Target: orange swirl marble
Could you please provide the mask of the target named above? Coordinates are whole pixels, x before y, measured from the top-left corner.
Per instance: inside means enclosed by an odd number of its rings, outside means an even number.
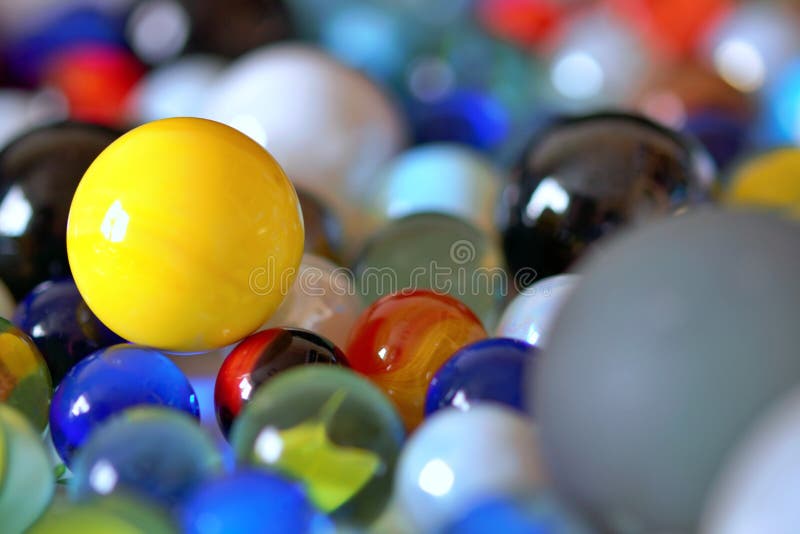
[[[346,353],[353,369],[364,375],[381,388],[394,402],[408,430],[415,428],[423,420],[425,395],[432,377],[442,364],[460,347],[488,336],[480,321],[469,308],[454,298],[423,290],[399,292],[378,300],[361,315],[352,332]]]

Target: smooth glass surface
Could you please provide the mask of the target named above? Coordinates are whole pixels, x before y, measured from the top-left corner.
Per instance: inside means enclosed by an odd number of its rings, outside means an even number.
[[[425,396],[432,378],[441,365],[459,348],[488,336],[479,319],[462,303],[451,297],[422,290],[417,290],[403,294],[390,295],[376,302],[365,311],[354,328],[346,351],[351,367],[371,380],[391,398],[409,430],[413,430],[423,419]]]
[[[598,240],[625,226],[633,226],[678,213],[711,200],[714,184],[712,160],[707,154],[669,130],[638,116],[622,114],[599,114],[561,121],[546,129],[533,140],[519,162],[518,169],[503,195],[503,244],[507,261],[513,273],[531,268],[538,279],[564,273]]]
[[[22,414],[4,403],[0,403],[0,515],[3,532],[11,534],[21,534],[44,512],[54,493],[55,481],[51,464],[38,432],[34,430]]]
[[[4,319],[0,318],[0,401],[20,411],[39,432],[44,431],[48,421],[48,413],[52,390],[51,376],[46,363],[38,349],[27,335]]]
[[[539,347],[545,347],[549,334],[561,308],[580,280],[580,276],[569,274],[546,278],[525,289],[510,302],[501,317],[495,333],[499,337],[508,337],[522,340]]]
[[[208,481],[191,494],[181,505],[179,513],[180,523],[185,534],[208,534],[210,525],[224,525],[224,529],[229,532],[254,533],[279,532],[307,534],[320,534],[334,532],[330,521],[311,504],[301,485],[274,474],[252,469],[241,469],[231,474]]]
[[[68,484],[69,496],[76,501],[89,501],[99,495],[108,495],[122,491],[134,494],[164,506],[175,505],[204,480],[222,471],[222,459],[212,439],[195,419],[179,411],[163,408],[148,407],[128,409],[96,428],[74,456],[70,468],[73,475]]]
[[[80,360],[99,349],[126,342],[100,322],[87,306],[73,281],[69,279],[41,283],[21,302],[14,313],[13,322],[33,339],[46,361],[55,385],[59,384],[64,375]]]
[[[491,328],[497,320],[502,297],[513,283],[503,269],[502,254],[494,238],[466,221],[442,213],[418,213],[394,221],[372,236],[358,256],[355,267],[357,289],[368,305],[381,297],[403,290],[416,289],[430,289],[438,293],[448,294],[464,302]]]
[[[425,416],[429,416],[439,410],[450,407],[465,411],[471,410],[477,405],[487,402],[495,402],[522,411],[526,411],[524,375],[527,369],[535,364],[535,359],[538,351],[534,346],[519,340],[504,338],[492,338],[473,343],[458,350],[442,365],[431,380],[427,393],[425,404]]]
[[[199,407],[197,397],[186,376],[163,354],[153,349],[131,345],[116,345],[97,352],[79,362],[64,378],[55,393],[50,408],[50,428],[55,448],[68,465],[76,449],[83,445],[90,434],[100,423],[128,408],[139,405],[156,405],[181,410],[194,417],[199,419]]]
[[[485,404],[466,412],[455,410],[443,410],[428,420],[413,434],[404,448],[397,466],[395,494],[398,504],[419,532],[435,532],[458,518],[481,500],[490,497],[510,496],[523,491],[536,489],[544,484],[544,472],[538,453],[537,438],[530,420],[501,405]]]
[[[364,526],[381,514],[390,497],[396,459],[404,438],[402,422],[388,398],[365,379],[348,370],[332,366],[308,366],[287,371],[276,377],[260,389],[235,422],[232,430],[231,441],[239,461],[274,470],[300,481],[317,507],[331,514],[333,519]]]
[[[215,405],[218,422],[224,434],[228,434],[234,420],[260,387],[276,376],[290,368],[307,365],[348,365],[344,353],[329,341],[310,331],[291,328],[272,328],[250,336],[240,343],[226,358],[217,376],[215,387]]]
[[[52,278],[68,276],[70,272],[65,244],[67,221],[71,201],[82,176],[95,158],[119,136],[118,132],[98,126],[76,123],[64,123],[37,128],[28,132],[6,146],[0,154],[0,276],[17,299],[21,299],[38,284]]]
[[[294,188],[271,155],[236,129],[204,119],[179,118],[157,121],[135,128],[116,141],[95,160],[79,185],[70,210],[67,240],[70,264],[77,285],[91,310],[112,330],[129,341],[176,352],[196,352],[227,346],[259,328],[280,305],[299,264],[303,248],[303,225]]]

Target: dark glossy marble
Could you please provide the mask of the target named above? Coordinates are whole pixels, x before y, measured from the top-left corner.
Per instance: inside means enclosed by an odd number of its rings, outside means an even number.
[[[315,364],[349,365],[343,352],[328,340],[309,331],[293,328],[273,328],[251,335],[243,341],[228,355],[219,371],[215,386],[215,403],[218,422],[224,434],[228,435],[234,420],[259,387],[279,373],[293,367]]]
[[[504,249],[509,267],[515,274],[524,268],[535,269],[536,275],[530,281],[565,272],[597,240],[621,228],[681,212],[692,206],[712,200],[715,181],[713,162],[704,150],[671,131],[635,115],[608,113],[563,120],[552,125],[536,137],[525,152],[503,196],[501,211]]]
[[[23,331],[31,337],[42,353],[52,376],[54,385],[58,385],[65,374],[82,359],[99,349],[126,342],[107,328],[90,310],[81,296],[74,282],[69,279],[41,283],[20,303],[14,315],[13,322]]]
[[[0,152],[0,277],[7,285],[17,299],[21,299],[40,282],[70,275],[66,249],[66,225],[72,197],[83,174],[100,152],[118,137],[119,133],[99,126],[76,123],[62,123],[34,129],[13,141]]]
[[[464,411],[470,410],[477,404],[485,402],[495,402],[525,412],[524,379],[526,369],[532,365],[538,351],[535,347],[523,341],[506,338],[490,338],[466,346],[458,350],[438,370],[431,381],[427,393],[425,404],[425,413],[426,417],[444,408],[452,407]]]

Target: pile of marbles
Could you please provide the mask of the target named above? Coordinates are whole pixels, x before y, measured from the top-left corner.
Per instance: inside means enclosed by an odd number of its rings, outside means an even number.
[[[792,2],[565,0],[235,0],[80,0],[66,7],[55,0],[9,0],[0,8],[0,319],[0,534],[142,533],[612,533],[791,534],[800,522],[800,465],[795,445],[800,438],[800,328],[800,147],[800,43],[793,29],[799,17]]]

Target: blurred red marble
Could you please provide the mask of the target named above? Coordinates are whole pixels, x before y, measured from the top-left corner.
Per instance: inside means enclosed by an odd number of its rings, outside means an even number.
[[[648,39],[656,50],[668,56],[688,56],[695,52],[703,39],[715,25],[735,4],[732,0],[604,0],[607,5],[620,17],[634,26],[644,38]]]
[[[525,47],[534,47],[545,43],[558,33],[567,11],[567,6],[557,0],[478,0],[476,7],[476,14],[478,18],[488,31],[499,37]]]
[[[47,67],[45,78],[47,84],[60,91],[64,96],[68,104],[70,117],[77,120],[112,126],[119,126],[125,120],[126,104],[129,94],[146,70],[133,54],[124,49],[112,46],[91,44],[73,47],[55,55]]]

